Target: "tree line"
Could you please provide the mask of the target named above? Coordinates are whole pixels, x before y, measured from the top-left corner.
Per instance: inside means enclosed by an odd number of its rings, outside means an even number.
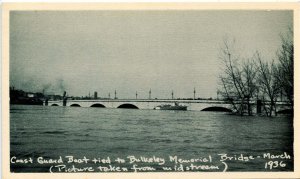
[[[293,32],[290,28],[287,34],[281,35],[281,45],[277,50],[275,59],[269,60],[264,59],[259,51],[256,51],[251,58],[243,58],[235,48],[235,40],[224,39],[223,46],[220,51],[220,59],[222,63],[222,72],[219,77],[220,81],[220,88],[218,92],[223,98],[231,103],[235,112],[241,115],[247,114],[248,115],[252,115],[254,110],[257,105],[261,106],[263,114],[268,116],[277,115],[277,106],[279,102],[287,103],[290,107],[293,112],[294,100],[294,55]]]

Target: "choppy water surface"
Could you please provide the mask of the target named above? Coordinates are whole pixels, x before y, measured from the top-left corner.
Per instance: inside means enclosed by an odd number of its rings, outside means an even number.
[[[10,137],[11,157],[35,159],[40,156],[47,158],[57,158],[61,156],[74,156],[80,158],[84,156],[90,158],[121,157],[125,158],[130,155],[151,157],[155,156],[165,158],[174,155],[187,159],[211,156],[219,166],[223,164],[217,160],[221,157],[217,154],[225,153],[229,155],[261,155],[267,152],[274,154],[279,154],[286,152],[293,157],[293,126],[292,117],[285,116],[269,118],[265,117],[242,117],[214,112],[188,111],[170,111],[148,110],[90,108],[55,107],[41,106],[32,106],[12,105],[10,112]],[[270,171],[266,169],[264,161],[259,159],[249,162],[228,161],[228,171]],[[49,165],[39,165],[11,164],[11,172],[49,172]],[[287,166],[274,169],[272,171],[293,171],[293,159],[285,162]]]

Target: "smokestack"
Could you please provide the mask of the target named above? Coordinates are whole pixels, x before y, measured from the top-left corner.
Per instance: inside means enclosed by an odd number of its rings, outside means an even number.
[[[63,99],[63,106],[66,106],[67,102],[66,90],[65,92],[64,90]]]
[[[94,99],[97,99],[98,98],[97,93],[95,90],[94,95]]]

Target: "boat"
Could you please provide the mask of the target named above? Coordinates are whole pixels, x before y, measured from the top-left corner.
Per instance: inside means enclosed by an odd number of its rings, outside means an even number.
[[[179,103],[175,103],[175,105],[172,105],[168,104],[156,106],[154,109],[157,110],[187,110],[187,106],[179,105],[177,104]]]

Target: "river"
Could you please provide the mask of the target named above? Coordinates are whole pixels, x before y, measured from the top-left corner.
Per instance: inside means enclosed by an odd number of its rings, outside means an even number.
[[[231,156],[245,156],[252,155],[260,159],[248,161],[232,160],[225,161],[228,166],[227,171],[293,171],[293,118],[289,116],[270,117],[246,116],[241,117],[220,112],[182,111],[143,110],[127,109],[90,108],[70,107],[37,106],[10,105],[10,151],[12,172],[49,172],[49,167],[54,164],[41,164],[36,161],[39,156],[45,159],[57,159],[61,157],[66,160],[65,156],[72,156],[76,158],[96,158],[113,160],[119,157],[128,160],[128,156],[143,157],[149,158],[158,157],[169,160],[170,156],[187,159],[212,158],[211,164],[219,166],[220,170],[200,170],[204,171],[222,171],[224,167],[220,159],[222,153]],[[260,158],[267,153],[278,155],[285,152],[292,157],[288,160],[280,159],[285,165],[271,169],[265,166],[269,160]],[[163,166],[156,163],[148,163],[159,171],[163,171],[161,166],[174,167],[174,163],[166,161]],[[33,163],[24,164],[16,161],[16,159],[34,159]],[[129,168],[133,166],[127,162],[121,165]],[[89,166],[96,167],[101,164],[88,163]],[[109,165],[102,162],[103,167]],[[110,165],[117,165],[115,161]],[[56,168],[54,172],[60,171]]]

